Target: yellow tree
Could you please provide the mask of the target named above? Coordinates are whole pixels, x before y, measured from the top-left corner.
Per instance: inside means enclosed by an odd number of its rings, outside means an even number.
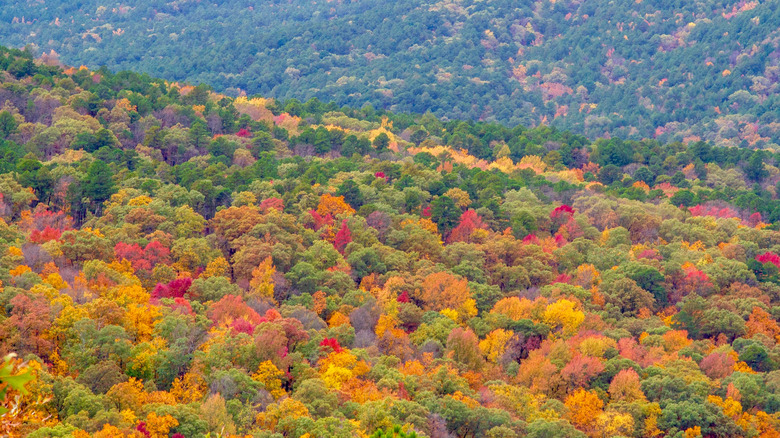
[[[634,420],[631,414],[611,411],[601,413],[597,419],[598,429],[600,434],[605,437],[622,436],[632,436],[634,431]]]
[[[166,415],[158,416],[155,412],[151,412],[146,418],[146,430],[148,431],[150,438],[168,438],[170,429],[179,425],[179,423],[175,418],[170,415]]]
[[[512,337],[514,332],[501,329],[496,329],[491,332],[479,343],[479,347],[485,357],[490,361],[494,363],[505,353],[507,343]]]
[[[602,412],[603,404],[602,400],[593,392],[579,388],[565,399],[565,404],[569,411],[569,418],[572,424],[587,433],[591,433],[595,431],[598,425],[598,420],[599,416]]]
[[[515,321],[522,319],[530,318],[533,305],[531,301],[526,298],[508,297],[500,300],[496,303],[490,313],[495,314],[503,315]]]
[[[273,264],[272,258],[269,256],[252,271],[252,278],[250,282],[250,296],[261,298],[273,301],[274,291],[274,283],[272,278],[276,270]]]
[[[268,430],[276,430],[281,419],[293,419],[310,416],[309,411],[303,403],[293,398],[285,398],[280,401],[271,404],[267,406],[265,411],[257,415],[255,421],[262,428]],[[286,431],[278,431],[283,433]]]
[[[355,213],[355,211],[350,205],[346,203],[343,196],[336,197],[329,194],[323,194],[320,199],[317,209],[317,213],[323,217],[329,214],[333,217],[335,217],[340,214],[347,214],[351,215]]]
[[[456,277],[449,273],[445,272],[431,273],[423,280],[422,289],[420,294],[426,310],[431,310],[440,311],[446,309],[451,309],[456,310],[462,307],[471,297],[471,293],[468,287],[468,283],[466,279]]]
[[[281,379],[285,374],[277,368],[270,360],[267,360],[260,364],[256,372],[252,375],[252,379],[262,383],[267,391],[277,400],[286,394],[283,388],[282,390],[282,384]]]
[[[445,196],[452,198],[455,203],[458,207],[463,208],[467,207],[471,204],[471,200],[468,193],[461,189],[457,188],[453,188],[448,190],[445,194]]]
[[[154,322],[161,317],[161,312],[157,306],[149,305],[130,304],[125,312],[123,324],[128,333],[138,342],[142,342],[151,340]]]
[[[575,334],[578,328],[585,319],[584,313],[576,308],[578,306],[573,302],[566,299],[562,299],[547,306],[543,314],[543,318],[545,322],[554,328],[558,328],[563,336],[569,336]]]
[[[199,278],[204,278],[204,279],[212,277],[225,276],[225,277],[229,276],[230,265],[224,257],[219,257],[209,262],[204,271]]]
[[[237,431],[232,417],[228,412],[224,398],[219,394],[212,394],[200,407],[201,416],[207,421],[209,433],[213,433],[217,436],[230,436]]]
[[[343,384],[354,377],[362,375],[368,372],[370,368],[364,361],[360,360],[353,354],[347,350],[343,350],[339,352],[333,352],[321,361],[320,368],[320,373],[324,382],[331,388],[340,389]]]
[[[207,383],[200,374],[192,370],[181,376],[176,378],[173,383],[170,392],[181,404],[186,404],[202,400],[208,388]]]

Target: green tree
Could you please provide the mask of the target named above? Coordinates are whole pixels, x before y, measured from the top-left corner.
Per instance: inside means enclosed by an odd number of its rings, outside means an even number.
[[[448,232],[457,225],[461,214],[461,210],[456,205],[453,199],[447,196],[439,196],[431,202],[431,218],[438,226],[441,233],[444,234]]]
[[[671,204],[677,206],[681,205],[687,207],[694,205],[698,202],[698,198],[695,193],[687,189],[683,189],[675,193],[669,200]]]
[[[376,149],[377,153],[382,153],[387,151],[390,143],[390,138],[386,133],[382,132],[373,140],[372,145]]]
[[[356,210],[357,210],[363,205],[364,199],[358,185],[353,180],[349,179],[340,185],[336,193],[337,196],[343,196],[346,203]]]
[[[9,111],[5,110],[0,112],[0,139],[5,139],[16,130],[18,124],[13,115]]]
[[[89,167],[86,175],[82,183],[82,192],[83,196],[90,200],[95,214],[100,214],[103,202],[109,199],[115,191],[115,184],[112,177],[112,170],[103,160],[94,160]]]
[[[747,177],[751,180],[755,182],[760,182],[768,176],[769,174],[764,165],[764,155],[763,151],[755,151],[749,158],[744,170]]]

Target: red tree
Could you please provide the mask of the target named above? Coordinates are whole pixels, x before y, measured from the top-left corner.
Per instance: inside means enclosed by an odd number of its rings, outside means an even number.
[[[225,295],[222,299],[211,305],[206,315],[216,324],[223,322],[227,322],[231,323],[240,318],[255,326],[263,321],[259,314],[244,303],[243,299],[239,296],[231,295]]]
[[[137,271],[144,271],[151,272],[155,265],[160,264],[166,264],[170,263],[170,250],[162,245],[161,243],[155,240],[147,244],[145,248],[141,248],[138,244],[129,245],[123,242],[118,242],[114,249],[116,258],[120,260],[125,259],[131,262],[133,268]]]
[[[342,351],[343,349],[340,345],[337,339],[333,338],[325,338],[319,343],[320,347],[333,349],[332,350],[337,353],[338,353]]]
[[[57,229],[47,226],[42,230],[40,231],[36,229],[31,232],[29,240],[33,243],[41,244],[52,240],[59,240],[62,234],[62,230]]]
[[[308,211],[314,220],[314,230],[317,231],[322,227],[326,225],[333,225],[333,216],[329,213],[324,215],[320,215],[317,211],[312,209],[312,210]]]
[[[259,204],[259,209],[264,212],[272,208],[277,210],[281,212],[284,210],[284,204],[282,199],[276,197],[272,197],[264,200]]]
[[[448,237],[448,243],[457,242],[469,242],[472,233],[478,229],[486,229],[487,225],[482,220],[475,210],[470,209],[462,213],[459,224],[450,233]]]
[[[192,279],[188,277],[184,277],[173,280],[167,284],[158,283],[151,294],[153,299],[168,298],[182,298],[192,284]]]
[[[334,247],[343,255],[346,247],[351,241],[352,243],[351,232],[347,225],[347,221],[346,219],[342,221],[342,225],[340,229],[337,233],[334,240]]]

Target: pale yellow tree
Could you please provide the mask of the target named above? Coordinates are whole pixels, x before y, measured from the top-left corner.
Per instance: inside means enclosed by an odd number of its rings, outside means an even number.
[[[250,291],[249,295],[255,297],[273,301],[274,291],[274,285],[273,276],[276,271],[272,259],[269,255],[260,265],[252,271],[252,278],[250,282]]]

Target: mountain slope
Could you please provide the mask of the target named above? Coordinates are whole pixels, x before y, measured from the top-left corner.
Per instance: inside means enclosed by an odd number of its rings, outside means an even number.
[[[25,51],[0,47],[0,358],[0,437],[290,437],[331,438],[673,436],[777,436],[780,429],[780,254],[780,153],[656,141],[590,140],[548,127],[525,128],[344,107],[313,101],[283,105],[269,98],[236,98],[131,72],[47,66]]]

